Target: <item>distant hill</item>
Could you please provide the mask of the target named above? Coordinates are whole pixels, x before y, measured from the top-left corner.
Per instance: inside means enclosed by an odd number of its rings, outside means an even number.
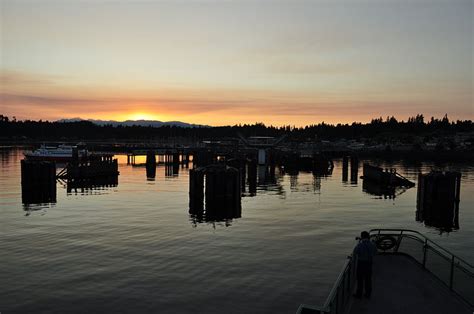
[[[206,125],[191,124],[183,122],[177,121],[168,121],[166,122],[154,120],[128,120],[124,121],[106,120],[83,119],[79,118],[72,118],[68,119],[61,119],[56,122],[63,123],[70,123],[75,122],[86,121],[102,126],[107,125],[111,125],[115,127],[120,126],[136,126],[151,127],[174,126],[186,128],[195,128],[210,127]]]

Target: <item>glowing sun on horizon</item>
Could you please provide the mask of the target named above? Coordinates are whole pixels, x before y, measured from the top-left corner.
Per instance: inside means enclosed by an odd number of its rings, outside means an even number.
[[[134,113],[132,113],[128,115],[127,115],[126,119],[129,120],[160,120],[158,116],[150,113],[138,112]]]

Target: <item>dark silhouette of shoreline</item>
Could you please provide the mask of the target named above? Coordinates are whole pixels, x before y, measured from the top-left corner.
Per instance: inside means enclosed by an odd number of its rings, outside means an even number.
[[[285,136],[289,147],[311,145],[321,151],[329,152],[348,151],[355,151],[361,156],[368,154],[372,156],[410,158],[429,158],[433,157],[463,159],[472,158],[474,149],[474,123],[470,120],[450,121],[446,115],[442,119],[432,118],[426,122],[422,114],[411,118],[406,121],[399,121],[394,117],[372,119],[370,123],[334,124],[320,123],[303,127],[281,126],[267,126],[262,123],[212,127],[192,127],[166,126],[157,127],[98,125],[89,121],[61,122],[18,120],[0,114],[0,141],[3,145],[16,144],[26,145],[47,142],[75,142],[84,141],[88,144],[95,142],[114,142],[155,143],[170,145],[192,146],[205,140],[225,141],[229,142],[236,141],[240,137],[262,136],[277,137]]]

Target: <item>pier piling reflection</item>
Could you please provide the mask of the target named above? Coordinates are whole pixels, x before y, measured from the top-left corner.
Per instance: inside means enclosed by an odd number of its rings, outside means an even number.
[[[422,222],[429,227],[433,227],[443,232],[449,232],[459,229],[459,210],[460,194],[461,174],[458,172],[443,172],[433,171],[428,174],[419,174],[418,181],[416,221]]]

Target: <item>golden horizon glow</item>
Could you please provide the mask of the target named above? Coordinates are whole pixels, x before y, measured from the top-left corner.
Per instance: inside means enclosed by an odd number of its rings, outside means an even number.
[[[392,1],[360,1],[336,0],[327,2],[315,1],[147,1],[143,2],[125,1],[119,5],[105,1],[28,1],[2,0],[1,17],[0,114],[20,119],[49,120],[80,117],[84,119],[181,121],[188,123],[211,125],[251,124],[259,121],[269,125],[290,125],[301,126],[323,122],[333,123],[370,122],[371,118],[393,116],[401,121],[420,113],[429,118],[447,115],[452,119],[474,119],[473,89],[473,2],[468,0]]]
[[[125,115],[125,119],[123,120],[156,120],[161,121],[161,120],[160,116],[157,115],[152,113],[140,111],[141,112],[136,112],[128,114]]]

